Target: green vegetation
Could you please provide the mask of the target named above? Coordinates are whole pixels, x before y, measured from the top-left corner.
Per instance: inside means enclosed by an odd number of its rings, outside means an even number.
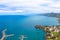
[[[44,30],[46,33],[46,40],[60,40],[60,26],[59,25],[57,26],[44,26],[36,25],[35,28]]]
[[[58,36],[58,32],[53,32],[53,34],[56,38]]]

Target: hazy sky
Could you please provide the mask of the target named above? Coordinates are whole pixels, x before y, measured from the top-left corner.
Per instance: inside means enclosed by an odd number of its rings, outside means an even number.
[[[53,12],[56,13],[60,13],[60,0],[0,0],[0,14],[30,14],[43,13],[49,13]]]

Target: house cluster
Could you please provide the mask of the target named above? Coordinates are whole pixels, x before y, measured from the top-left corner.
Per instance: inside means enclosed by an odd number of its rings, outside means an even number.
[[[46,39],[51,39],[60,40],[60,27],[52,26],[50,27],[45,27],[45,28],[47,32],[46,36],[48,38]]]
[[[60,40],[60,26],[44,26],[36,25],[35,28],[44,30],[46,33],[46,40]]]

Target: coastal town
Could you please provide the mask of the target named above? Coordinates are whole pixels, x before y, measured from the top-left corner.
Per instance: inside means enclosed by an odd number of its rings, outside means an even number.
[[[54,26],[55,25],[51,26],[46,26],[36,25],[35,28],[41,30],[45,31],[46,32],[45,36],[46,40],[60,40],[60,25]],[[7,34],[5,33],[7,30],[8,29],[4,29],[2,32],[2,36],[0,40],[3,40],[7,37],[14,36],[14,34],[5,35]],[[21,40],[24,40],[25,38],[29,38],[24,36],[24,35],[22,35],[18,38]]]
[[[60,40],[60,26],[59,25],[57,26],[48,26],[50,27],[46,26],[36,25],[35,28],[37,29],[44,30],[46,33],[46,40]]]

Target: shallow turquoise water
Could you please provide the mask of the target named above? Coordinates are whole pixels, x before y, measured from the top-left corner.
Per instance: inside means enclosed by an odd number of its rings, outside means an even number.
[[[47,17],[47,16],[38,16],[38,15],[35,15],[35,16],[22,16],[22,15],[19,16],[19,15],[5,15],[5,16],[0,16],[0,35],[2,35],[1,31],[4,29],[7,29],[6,34],[15,34],[15,36],[12,37],[5,38],[5,40],[19,40],[19,38],[18,37],[22,35],[24,35],[27,36],[28,38],[24,39],[24,40],[45,40],[45,32],[43,30],[38,30],[34,28],[35,25],[39,24],[39,25],[58,25],[57,18],[54,18],[54,17]],[[1,36],[0,37],[1,37]]]

